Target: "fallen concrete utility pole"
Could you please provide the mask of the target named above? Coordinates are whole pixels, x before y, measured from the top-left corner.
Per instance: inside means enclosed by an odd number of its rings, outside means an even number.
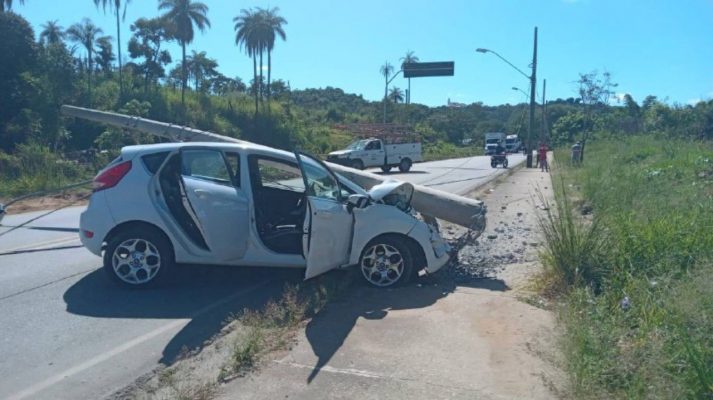
[[[135,130],[180,142],[196,141],[209,142],[251,143],[245,141],[183,126],[160,122],[138,117],[66,105],[62,105],[62,115],[85,119],[122,128]],[[485,226],[485,217],[486,209],[482,201],[471,199],[419,185],[413,185],[415,189],[412,201],[413,207],[427,218],[431,216],[460,225],[473,230],[482,232]],[[382,176],[335,164],[329,163],[329,167],[363,187],[368,188],[387,180]]]

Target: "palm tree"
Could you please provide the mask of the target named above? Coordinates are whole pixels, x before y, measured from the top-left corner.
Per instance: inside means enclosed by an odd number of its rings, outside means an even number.
[[[48,44],[55,44],[60,43],[64,39],[66,35],[62,27],[58,25],[58,20],[52,20],[42,25],[43,30],[40,34],[40,41]]]
[[[388,61],[385,61],[384,66],[383,64],[380,68],[380,72],[382,76],[383,75],[385,79],[385,90],[384,99],[386,99],[388,95],[388,82],[389,78],[393,72],[394,68]]]
[[[234,29],[236,33],[235,41],[236,45],[243,48],[247,55],[253,59],[253,67],[254,77],[253,82],[258,82],[257,63],[257,56],[261,51],[261,42],[260,37],[262,15],[257,11],[242,9],[241,14],[233,18],[234,23]],[[255,87],[255,113],[257,116],[258,110],[258,96],[261,91],[260,89],[261,85],[257,84]]]
[[[216,60],[207,57],[207,53],[203,51],[199,53],[193,50],[192,55],[187,58],[187,67],[195,82],[195,87],[196,91],[202,91],[207,88],[205,84],[206,80],[218,74],[217,69],[218,65]]]
[[[267,40],[266,47],[268,60],[267,81],[267,93],[268,107],[269,109],[271,91],[270,87],[271,77],[271,53],[274,48],[275,41],[278,36],[284,41],[286,40],[286,35],[282,25],[286,25],[287,21],[282,17],[278,15],[279,8],[273,7],[274,8],[262,9],[260,11],[263,15],[262,21],[265,25]]]
[[[389,93],[389,98],[396,103],[403,102],[404,98],[404,96],[403,92],[400,88],[396,87],[393,87]]]
[[[87,64],[88,86],[88,102],[91,107],[91,76],[93,68],[93,59],[92,55],[97,37],[99,35],[103,33],[102,29],[93,24],[89,19],[84,18],[81,23],[74,24],[66,32],[70,40],[77,42],[84,46],[87,52]]]
[[[410,63],[414,63],[419,62],[419,57],[415,56],[414,51],[408,50],[410,51],[407,51],[405,56],[400,59],[402,63],[402,70],[404,66],[404,64]],[[408,78],[408,87],[406,95],[406,104],[410,104],[411,91],[411,87],[410,82],[411,78]]]
[[[97,8],[101,2],[101,4],[105,12],[108,5],[110,9],[113,9],[116,17],[117,35],[118,66],[119,72],[120,94],[123,94],[122,64],[121,44],[120,27],[120,18],[119,16],[121,8],[122,0],[94,0],[94,3]],[[132,0],[124,0],[124,9],[122,15],[121,20],[124,20],[126,15],[126,10],[128,3]]]
[[[13,0],[0,0],[0,12],[8,11],[12,9]],[[20,4],[24,4],[24,0],[19,0]]]
[[[96,39],[97,51],[97,55],[95,59],[99,67],[105,74],[111,71],[111,64],[115,59],[112,48],[112,42],[111,44],[112,36],[104,36]]]
[[[380,73],[384,76],[385,80],[385,91],[383,101],[384,106],[383,109],[383,122],[386,123],[386,104],[388,97],[388,83],[389,77],[393,72],[394,67],[386,60],[384,64],[380,68]]]
[[[159,6],[159,10],[167,10],[163,17],[171,25],[173,37],[181,44],[182,50],[182,82],[181,93],[182,105],[185,106],[185,89],[187,81],[186,66],[186,45],[192,42],[194,38],[194,32],[193,25],[199,28],[200,32],[205,32],[206,27],[210,27],[210,22],[206,15],[208,11],[208,6],[198,1],[188,0],[160,0]]]

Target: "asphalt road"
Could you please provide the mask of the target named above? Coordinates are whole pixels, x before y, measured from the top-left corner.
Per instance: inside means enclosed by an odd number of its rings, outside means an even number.
[[[303,275],[301,270],[179,266],[170,285],[150,290],[124,290],[109,282],[100,268],[101,260],[81,247],[78,237],[78,221],[82,206],[58,211],[27,226],[0,237],[0,384],[0,398],[19,399],[28,398],[55,399],[100,398],[110,395],[162,363],[170,363],[186,349],[196,349],[217,332],[231,313],[260,306],[279,293],[287,281],[299,281]],[[416,164],[410,173],[386,175],[462,195],[505,171],[490,168],[488,156]],[[4,217],[1,233],[40,213],[28,213]],[[520,154],[509,157],[512,167],[524,160]]]

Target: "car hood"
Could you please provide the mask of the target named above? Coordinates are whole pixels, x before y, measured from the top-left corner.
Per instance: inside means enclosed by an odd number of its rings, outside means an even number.
[[[398,207],[403,210],[409,209],[414,190],[413,184],[407,182],[395,180],[391,180],[388,180],[371,188],[368,192],[371,199],[376,202],[381,202],[388,205],[393,205]]]

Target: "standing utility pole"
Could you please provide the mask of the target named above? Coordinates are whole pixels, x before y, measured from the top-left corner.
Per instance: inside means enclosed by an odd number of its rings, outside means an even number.
[[[546,90],[546,79],[544,79],[543,82],[542,106],[542,129],[540,137],[540,141],[543,143],[547,142],[548,137],[547,133],[546,112],[546,96],[545,98]]]
[[[527,168],[532,168],[532,133],[534,126],[534,122],[536,87],[536,78],[537,56],[537,38],[538,28],[534,27],[534,43],[532,67],[532,72],[530,78],[531,83],[530,94],[529,120],[528,129],[528,136],[526,144],[526,149],[527,153],[526,164]]]

